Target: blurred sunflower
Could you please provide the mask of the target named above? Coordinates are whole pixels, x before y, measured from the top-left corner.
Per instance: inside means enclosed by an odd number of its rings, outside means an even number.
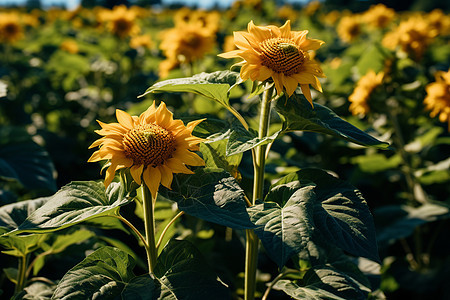
[[[338,35],[341,40],[345,42],[349,43],[356,39],[361,33],[361,19],[359,15],[353,15],[351,16],[346,16],[342,17],[338,25],[337,30]]]
[[[308,51],[319,49],[324,42],[320,40],[306,38],[308,31],[291,31],[290,21],[288,21],[281,27],[271,25],[267,26],[255,26],[252,20],[248,25],[248,32],[240,31],[234,33],[234,41],[239,50],[236,50],[219,54],[220,57],[229,58],[233,58],[238,57],[244,59],[237,65],[241,65],[240,77],[244,80],[250,79],[253,81],[264,81],[271,78],[275,85],[278,96],[282,93],[285,87],[288,97],[292,95],[299,84],[304,95],[312,105],[312,99],[309,85],[311,84],[317,91],[322,91],[321,85],[317,77],[325,77],[318,63],[311,58]]]
[[[160,48],[165,56],[172,61],[178,61],[181,63],[188,63],[200,59],[207,53],[212,50],[215,44],[215,33],[208,29],[201,27],[196,23],[186,23],[185,25],[165,30],[160,35],[162,39],[160,46]]]
[[[286,4],[282,6],[277,10],[277,17],[283,20],[296,20],[298,15],[298,12],[290,5],[286,5]]]
[[[435,74],[435,82],[428,84],[426,87],[427,96],[424,100],[424,104],[426,105],[426,110],[430,110],[430,116],[433,117],[437,116],[439,113],[439,118],[440,122],[448,122],[448,129],[450,132],[450,70],[446,72],[440,71]]]
[[[112,11],[101,10],[98,17],[100,21],[107,22],[107,26],[108,30],[118,37],[123,38],[129,36],[133,36],[139,34],[141,28],[135,23],[136,15],[134,10],[129,10],[124,4],[119,6],[115,6]]]
[[[349,110],[353,115],[366,115],[370,110],[367,102],[371,93],[378,86],[383,82],[384,73],[380,71],[377,75],[373,70],[371,70],[359,79],[353,92],[349,97],[349,100],[351,103]]]
[[[95,131],[103,137],[95,141],[89,148],[99,147],[88,160],[88,162],[95,162],[108,159],[110,164],[107,170],[104,183],[106,188],[111,183],[117,170],[124,168],[129,168],[130,173],[136,183],[141,185],[142,179],[149,189],[154,199],[155,198],[160,184],[170,189],[174,173],[194,174],[186,165],[197,166],[204,166],[204,160],[193,152],[199,149],[198,144],[204,140],[192,135],[192,131],[202,120],[192,121],[185,126],[181,120],[174,120],[172,114],[166,107],[166,103],[162,102],[157,108],[154,103],[143,113],[139,117],[130,115],[122,110],[116,110],[117,123],[108,124],[98,121],[102,129]]]
[[[425,52],[428,46],[432,41],[436,34],[434,31],[430,30],[430,25],[422,16],[416,16],[410,18],[407,20],[400,23],[397,28],[383,36],[382,44],[387,48],[394,50],[398,48],[412,57],[417,60],[420,60]]]
[[[0,13],[0,41],[5,42],[11,43],[21,39],[23,36],[23,29],[19,19],[19,15],[15,13]]]
[[[77,42],[74,40],[70,39],[66,39],[61,43],[60,48],[61,49],[69,53],[74,54],[78,53],[79,52],[79,48]]]
[[[446,14],[444,14],[442,10],[438,9],[435,9],[425,16],[430,25],[432,31],[434,31],[433,34],[434,35],[446,36],[450,35],[450,15]]]
[[[151,37],[148,35],[140,35],[138,36],[132,37],[129,43],[130,47],[134,49],[143,48],[151,49],[153,45],[153,43]]]
[[[378,28],[384,28],[388,26],[390,22],[394,19],[395,15],[395,10],[392,9],[387,7],[383,4],[380,3],[376,5],[372,5],[363,15],[363,20],[367,23],[373,27]]]
[[[314,1],[309,2],[303,9],[306,15],[311,16],[315,14],[321,7],[322,5],[318,0],[314,0]]]

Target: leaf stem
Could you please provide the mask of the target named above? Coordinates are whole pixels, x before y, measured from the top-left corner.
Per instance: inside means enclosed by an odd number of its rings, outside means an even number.
[[[115,217],[120,220],[130,228],[142,242],[146,248],[148,247],[147,242],[145,238],[134,225],[121,215],[119,214],[111,216]]]
[[[28,266],[26,271],[25,274],[25,278],[28,278],[34,265],[38,260],[41,257],[52,254],[52,251],[50,250],[46,250],[48,251],[45,251],[36,256]]]
[[[157,255],[157,249],[155,243],[155,232],[154,209],[154,200],[155,202],[157,197],[153,198],[149,189],[143,182],[142,184],[142,194],[143,206],[144,222],[145,232],[146,246],[147,258],[149,270],[150,275],[153,274],[156,263]]]
[[[249,228],[246,232],[246,259],[245,270],[244,293],[244,300],[253,300],[256,287],[256,276],[258,257],[258,252],[259,240],[254,231]],[[267,145],[261,145],[256,147],[253,155],[254,173],[254,179],[252,205],[255,205],[258,199],[263,199],[265,167],[266,151]],[[263,138],[267,136],[270,119],[270,106],[274,90],[274,86],[267,87],[263,95],[261,104],[260,119],[258,137]]]
[[[18,258],[19,262],[18,267],[18,273],[17,282],[15,288],[15,294],[16,294],[23,290],[25,285],[26,279],[26,272],[27,268],[28,254],[21,256]]]
[[[274,285],[280,280],[287,275],[292,274],[294,274],[301,273],[297,270],[289,269],[277,275],[269,284],[261,300],[267,300],[268,298],[268,296]]]
[[[156,250],[158,250],[161,243],[165,234],[171,225],[180,217],[184,214],[184,211],[180,211],[166,226],[162,232],[160,236],[156,245]]]

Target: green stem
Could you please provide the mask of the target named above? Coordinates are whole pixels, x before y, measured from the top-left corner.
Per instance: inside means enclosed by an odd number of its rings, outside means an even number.
[[[258,252],[259,240],[253,230],[246,230],[246,255],[244,291],[244,300],[253,300],[256,287],[256,275],[258,256]],[[254,179],[252,205],[255,205],[258,199],[263,199],[265,167],[266,151],[267,145],[261,145],[256,147],[253,155],[254,171]],[[274,89],[273,85],[265,90],[261,104],[260,120],[259,127],[259,132],[258,134],[259,138],[263,138],[267,136],[270,118],[270,103],[272,99]]]
[[[148,247],[146,239],[137,229],[134,225],[125,218],[119,214],[115,215],[112,216],[117,218],[127,225],[136,235],[142,242],[146,248]]]
[[[28,255],[26,255],[19,257],[18,273],[17,282],[17,283],[15,287],[15,294],[16,294],[23,290],[25,285],[26,280],[26,276],[27,266]]]
[[[157,251],[162,241],[165,234],[171,225],[180,217],[184,214],[184,211],[180,211],[166,226],[162,232],[160,236],[156,245],[156,247]]]
[[[146,248],[149,271],[150,274],[153,274],[154,268],[156,264],[157,254],[157,249],[155,243],[155,232],[154,209],[153,204],[155,199],[153,199],[150,191],[147,186],[143,182],[142,187],[142,196],[143,204],[144,224],[145,230]]]

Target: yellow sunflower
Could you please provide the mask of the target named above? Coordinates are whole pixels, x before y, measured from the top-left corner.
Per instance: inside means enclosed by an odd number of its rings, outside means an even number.
[[[272,26],[255,26],[252,20],[248,25],[248,32],[240,31],[234,33],[234,40],[238,50],[227,52],[218,55],[225,58],[231,58],[238,57],[244,60],[238,64],[241,65],[240,75],[243,80],[251,79],[253,81],[264,81],[270,78],[273,80],[278,95],[282,94],[284,87],[288,96],[292,95],[299,84],[304,95],[312,105],[312,99],[309,85],[311,84],[317,91],[322,91],[321,85],[317,77],[326,77],[318,63],[311,58],[308,51],[319,49],[324,42],[320,40],[306,38],[308,31],[291,31],[290,21],[288,20],[282,27]]]
[[[79,52],[79,47],[76,41],[71,39],[65,39],[60,45],[60,49],[72,54],[75,54]]]
[[[95,132],[104,136],[96,141],[88,148],[99,147],[88,160],[88,162],[96,162],[102,160],[109,160],[110,164],[107,170],[104,183],[106,188],[112,182],[116,170],[128,167],[135,182],[141,185],[142,179],[155,199],[160,184],[170,189],[174,173],[193,174],[185,165],[198,166],[203,166],[205,161],[192,151],[198,151],[198,145],[203,139],[193,136],[192,131],[202,120],[192,121],[185,126],[181,120],[174,120],[172,114],[166,107],[163,101],[157,108],[154,103],[143,113],[139,117],[130,115],[122,110],[116,110],[117,123],[108,124],[98,121],[102,129]]]
[[[359,15],[354,14],[354,15],[342,17],[338,24],[337,31],[339,38],[343,41],[347,43],[349,43],[353,41],[360,35],[362,31],[361,24],[361,19]]]
[[[353,92],[349,97],[349,100],[351,103],[349,110],[353,115],[364,115],[368,113],[370,109],[367,102],[373,90],[383,82],[384,73],[380,71],[377,75],[373,70],[371,70],[359,79]]]
[[[430,114],[431,117],[436,117],[439,113],[439,121],[448,123],[448,129],[450,132],[450,70],[446,72],[441,71],[436,73],[435,77],[436,81],[427,85],[426,88],[427,95],[424,101],[425,106],[426,104],[426,109],[431,111]]]
[[[384,28],[389,25],[390,22],[394,19],[395,15],[395,10],[392,9],[387,7],[383,4],[380,3],[376,5],[372,5],[363,15],[363,18],[365,22],[366,22],[370,25],[377,28]]]
[[[0,13],[0,41],[10,42],[14,42],[20,39],[24,36],[22,26],[19,20],[19,15],[14,13]]]

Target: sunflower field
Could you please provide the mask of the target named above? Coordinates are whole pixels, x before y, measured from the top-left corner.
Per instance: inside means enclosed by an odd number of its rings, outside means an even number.
[[[237,0],[228,8],[204,10],[179,6],[128,6],[33,9],[25,7],[0,8],[0,299],[189,299],[198,300],[221,299],[450,299],[450,238],[450,14],[445,9],[401,11],[368,1],[358,1],[349,9],[316,0],[303,5],[283,4],[279,1]]]

